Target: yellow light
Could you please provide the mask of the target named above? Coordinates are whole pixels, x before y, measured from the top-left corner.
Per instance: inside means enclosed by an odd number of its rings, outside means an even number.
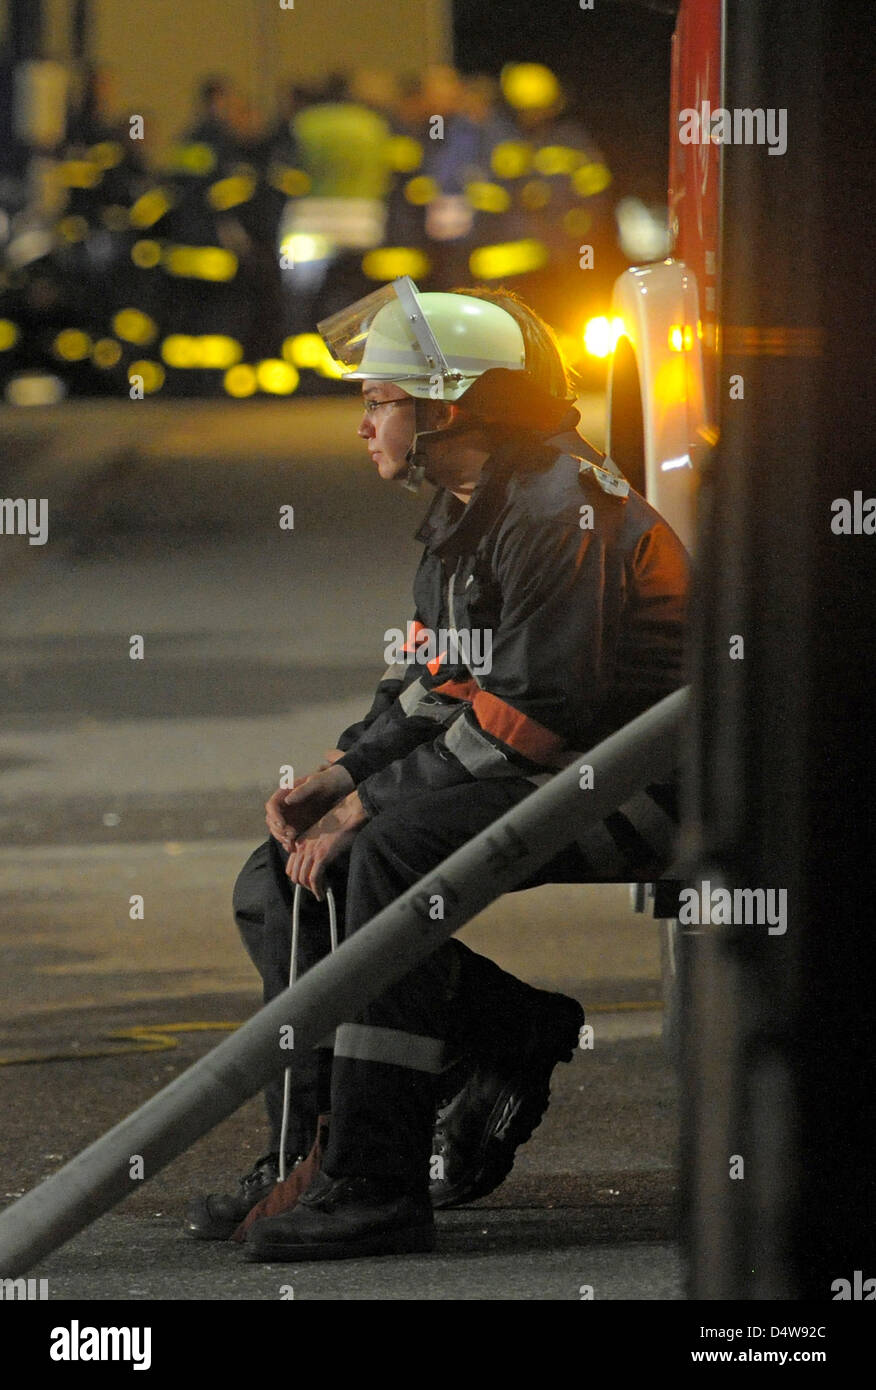
[[[502,70],[500,82],[503,95],[510,105],[520,110],[542,109],[551,106],[559,99],[561,94],[558,80],[551,70],[542,64],[532,63],[507,64]]]
[[[548,249],[538,240],[532,238],[524,240],[479,247],[469,256],[469,268],[476,279],[495,279],[530,272],[543,266],[548,260]]]
[[[127,373],[129,382],[135,375],[142,378],[144,393],[149,394],[159,391],[165,380],[165,372],[163,367],[160,363],[146,359],[133,361],[127,369]]]
[[[323,353],[327,352],[324,342],[317,333],[300,333],[286,338],[282,344],[281,353],[284,359],[301,368],[315,368],[321,359]]]
[[[293,268],[297,265],[328,258],[332,249],[331,241],[321,235],[296,232],[288,234],[282,241],[280,247],[281,259],[288,268]]]
[[[532,158],[532,149],[527,143],[519,141],[505,141],[497,144],[494,148],[491,155],[491,166],[494,174],[499,178],[508,179],[519,177],[528,171]]]
[[[256,378],[258,386],[262,391],[270,394],[287,395],[295,391],[299,383],[299,374],[295,367],[286,361],[278,358],[271,358],[260,361],[256,367]]]
[[[318,364],[315,369],[322,377],[330,379],[343,379],[349,369],[342,368],[328,353],[322,364]]]
[[[536,151],[533,161],[537,171],[547,176],[570,173],[581,164],[582,157],[580,152],[570,147],[556,145],[542,147]]]
[[[255,370],[250,365],[241,363],[232,367],[224,374],[224,386],[227,393],[236,398],[243,398],[251,396],[256,392],[258,384]]]
[[[594,196],[608,187],[611,182],[611,173],[604,164],[597,162],[589,162],[576,169],[571,176],[572,184],[575,190],[580,196],[587,197]]]
[[[235,277],[238,267],[238,259],[234,253],[219,247],[203,247],[187,245],[176,245],[164,249],[163,260],[166,268],[172,275],[182,278],[195,278],[213,281],[226,281]]]
[[[113,332],[121,339],[139,345],[149,344],[157,336],[158,327],[151,317],[135,308],[124,308],[115,314],[112,321]]]
[[[121,345],[114,338],[101,338],[95,342],[92,351],[92,358],[98,368],[107,369],[117,365],[122,355]]]
[[[91,159],[102,171],[114,167],[120,163],[124,156],[123,147],[116,141],[105,141],[94,145],[88,152]]]
[[[362,271],[369,279],[388,281],[407,275],[415,280],[428,274],[431,264],[429,257],[418,248],[406,247],[379,247],[367,253],[362,260]]]
[[[172,207],[173,200],[168,190],[161,188],[155,188],[141,195],[130,208],[129,217],[130,225],[138,229],[145,229],[152,226]]]
[[[200,350],[197,340],[189,335],[173,334],[165,338],[161,346],[161,354],[165,362],[170,366],[177,368],[188,368],[200,366]]]
[[[145,239],[136,242],[131,249],[131,258],[135,265],[144,269],[153,268],[158,265],[161,259],[161,246],[157,241]]]
[[[215,151],[205,143],[194,142],[189,144],[174,147],[171,156],[171,167],[181,172],[198,175],[204,175],[212,172],[216,163]]]
[[[10,320],[6,319],[0,319],[0,351],[6,351],[13,347],[18,340],[20,335],[18,326]]]
[[[592,356],[599,358],[607,358],[614,350],[618,340],[624,333],[624,324],[621,318],[615,317],[610,320],[605,316],[599,316],[589,320],[585,326],[583,337],[586,350]]]
[[[218,181],[211,185],[208,191],[208,199],[210,203],[216,210],[223,211],[243,203],[251,199],[256,189],[256,178],[251,175],[234,175]]]
[[[470,206],[478,211],[493,213],[500,213],[506,211],[510,204],[510,194],[500,185],[486,181],[473,181],[465,186],[465,194]]]
[[[541,179],[533,179],[527,181],[522,187],[520,193],[521,201],[526,210],[535,211],[541,209],[549,202],[551,195],[550,186]]]
[[[67,329],[62,331],[56,336],[53,345],[56,355],[67,361],[80,361],[88,356],[91,348],[91,341],[88,335],[78,329]]]
[[[309,192],[311,187],[311,178],[303,171],[295,168],[279,166],[275,166],[269,176],[269,181],[272,186],[289,197],[303,196]]]
[[[102,171],[96,164],[85,160],[70,160],[62,163],[57,166],[56,176],[60,184],[67,187],[89,189],[94,187],[100,180],[102,176]]]
[[[675,324],[670,327],[668,334],[668,343],[670,350],[677,352],[692,350],[694,343],[694,326],[687,324],[683,325]]]
[[[326,345],[317,333],[302,333],[287,338],[282,345],[282,357],[299,368],[317,371],[321,376],[333,379],[340,379],[345,375],[344,371],[332,357]]]
[[[226,369],[239,362],[243,354],[242,345],[235,339],[226,335],[208,334],[199,336],[179,334],[172,334],[165,339],[160,350],[166,363],[178,369],[199,368]]]
[[[562,223],[564,231],[570,235],[576,237],[584,235],[588,232],[592,224],[592,215],[584,208],[577,207],[568,210],[563,216]]]
[[[241,343],[228,335],[203,335],[196,341],[198,348],[200,365],[207,368],[228,368],[239,362],[243,355],[243,348]]]
[[[80,215],[70,215],[62,218],[58,225],[58,232],[64,240],[73,243],[80,242],[87,236],[89,229],[88,221]]]
[[[403,135],[394,135],[387,140],[385,148],[387,162],[392,169],[398,172],[411,172],[419,167],[422,161],[423,153],[423,148],[419,141],[409,136]]]
[[[429,176],[416,176],[406,182],[404,189],[404,195],[407,201],[417,206],[426,205],[436,197],[440,191],[437,182]]]

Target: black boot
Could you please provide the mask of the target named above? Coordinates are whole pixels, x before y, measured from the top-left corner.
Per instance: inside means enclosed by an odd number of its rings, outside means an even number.
[[[274,1152],[260,1158],[249,1173],[239,1179],[237,1189],[233,1193],[203,1195],[193,1200],[187,1208],[184,1228],[187,1234],[195,1239],[214,1240],[228,1239],[254,1206],[271,1192],[279,1177],[279,1154]],[[300,1156],[287,1157],[287,1171],[291,1170],[299,1160]]]
[[[247,1260],[269,1262],[293,1262],[426,1252],[434,1249],[435,1235],[431,1204],[424,1185],[413,1191],[398,1180],[360,1176],[332,1177],[322,1170],[291,1212],[257,1221],[248,1232],[244,1250]]]
[[[444,1105],[439,1105],[433,1138],[433,1173],[439,1158],[441,1170],[429,1184],[433,1208],[441,1209],[471,1202],[495,1190],[512,1169],[517,1148],[530,1138],[549,1105],[551,1073],[559,1062],[573,1059],[585,1013],[578,1002],[561,994],[534,991],[528,1014],[528,1037],[519,1052],[505,1059],[471,1056],[462,1060],[451,1072]]]

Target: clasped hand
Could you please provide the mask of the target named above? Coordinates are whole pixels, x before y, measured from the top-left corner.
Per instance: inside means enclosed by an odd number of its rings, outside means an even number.
[[[289,854],[285,872],[292,882],[308,888],[320,901],[324,897],[325,867],[348,849],[357,831],[368,819],[350,775],[345,769],[332,764],[314,773],[295,779],[292,788],[279,788],[266,803],[266,822],[269,832]]]

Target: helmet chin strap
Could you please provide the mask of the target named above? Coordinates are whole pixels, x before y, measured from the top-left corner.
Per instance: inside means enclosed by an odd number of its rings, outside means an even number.
[[[412,442],[405,456],[405,465],[394,480],[411,493],[418,493],[424,480],[435,482],[428,474],[429,461],[428,450],[422,446],[435,439],[445,440],[452,436],[470,433],[473,427],[471,422],[448,426],[440,429],[425,429],[427,401],[415,397],[415,430]]]

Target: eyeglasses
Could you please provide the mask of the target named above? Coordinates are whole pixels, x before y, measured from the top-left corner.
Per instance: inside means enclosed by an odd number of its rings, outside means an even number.
[[[363,406],[364,412],[369,416],[373,415],[376,411],[384,406],[392,406],[411,402],[413,398],[409,396],[405,396],[397,398],[391,398],[386,400],[378,401],[371,399],[363,400]]]

